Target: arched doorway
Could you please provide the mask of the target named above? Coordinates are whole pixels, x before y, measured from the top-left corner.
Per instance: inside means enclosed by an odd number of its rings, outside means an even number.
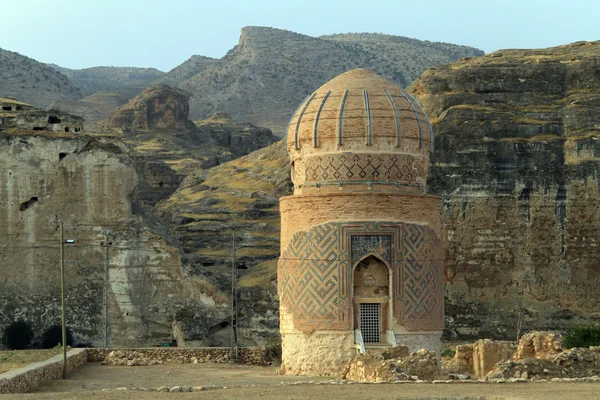
[[[354,314],[354,329],[360,329],[364,343],[382,343],[386,342],[386,331],[388,328],[389,311],[390,275],[388,266],[379,258],[373,255],[369,255],[357,263],[354,272],[353,286],[354,290],[353,296]]]

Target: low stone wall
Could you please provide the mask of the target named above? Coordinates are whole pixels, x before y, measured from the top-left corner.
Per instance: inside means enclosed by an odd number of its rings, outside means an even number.
[[[88,361],[103,361],[113,365],[133,366],[140,365],[152,365],[168,363],[179,363],[226,362],[230,361],[230,348],[217,347],[203,348],[167,347],[163,348],[114,349],[96,348],[92,348],[88,349]],[[266,364],[263,348],[238,348],[238,358],[243,364],[262,365]]]
[[[27,392],[31,389],[38,386],[47,381],[62,378],[62,354],[44,361],[36,363],[0,374],[0,394],[15,393],[23,393]],[[87,349],[71,349],[67,355],[67,372],[70,373],[88,361]]]

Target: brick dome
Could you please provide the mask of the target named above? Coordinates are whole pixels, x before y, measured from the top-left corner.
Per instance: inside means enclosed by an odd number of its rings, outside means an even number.
[[[307,193],[315,188],[325,190],[332,187],[360,190],[365,188],[382,190],[415,189],[424,191],[430,153],[433,149],[433,131],[424,110],[415,98],[393,83],[369,70],[355,69],[346,72],[326,83],[306,98],[290,119],[287,134],[287,147],[290,154],[295,194]]]

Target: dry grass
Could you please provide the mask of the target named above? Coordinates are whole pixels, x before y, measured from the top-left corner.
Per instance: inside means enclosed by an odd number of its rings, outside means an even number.
[[[272,284],[271,283],[277,272],[277,258],[274,259],[262,262],[257,265],[252,267],[249,272],[239,279],[238,284],[242,287],[259,287],[267,290]]]
[[[500,142],[529,142],[546,141],[565,140],[565,138],[560,136],[547,134],[549,135],[539,135],[528,138],[502,138],[501,137]]]
[[[527,118],[521,117],[523,118],[518,118],[514,119],[514,122],[519,124],[530,125],[535,125],[542,126],[551,124],[556,123],[560,123],[556,121],[546,121],[529,118]]]
[[[52,349],[38,350],[18,350],[0,351],[0,373],[2,373],[23,367],[33,363],[44,361],[62,352],[62,348],[57,347]]]

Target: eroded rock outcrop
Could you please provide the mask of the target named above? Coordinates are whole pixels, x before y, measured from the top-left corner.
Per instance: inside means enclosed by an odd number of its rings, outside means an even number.
[[[118,108],[112,116],[105,122],[101,124],[101,129],[106,130],[120,132],[126,135],[157,130],[182,131],[194,130],[195,126],[188,118],[189,114],[189,94],[179,89],[175,89],[163,84],[147,89],[124,105]]]
[[[134,148],[136,152],[145,157],[166,163],[181,179],[191,173],[218,165],[264,147],[274,142],[276,138],[269,129],[257,127],[249,124],[236,121],[226,114],[217,113],[210,119],[193,122],[188,119],[189,109],[189,95],[183,91],[161,84],[146,90],[142,94],[116,110],[111,117],[91,127],[94,132],[114,134],[115,132],[123,134],[123,140]],[[168,178],[162,180],[163,186],[167,185]]]

